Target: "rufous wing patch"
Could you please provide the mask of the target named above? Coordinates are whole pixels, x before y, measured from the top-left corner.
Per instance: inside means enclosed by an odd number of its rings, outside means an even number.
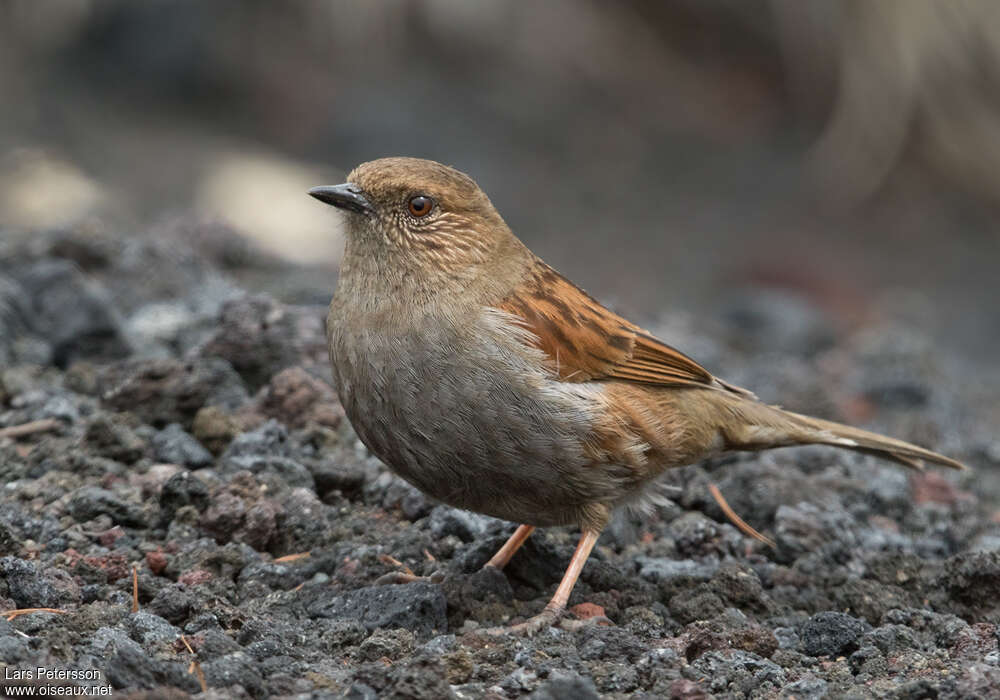
[[[499,304],[498,308],[519,318],[523,326],[537,337],[537,346],[547,355],[559,377],[567,382],[579,382],[613,378],[655,385],[713,385],[714,377],[693,360],[607,309],[583,291],[539,260],[529,279]]]

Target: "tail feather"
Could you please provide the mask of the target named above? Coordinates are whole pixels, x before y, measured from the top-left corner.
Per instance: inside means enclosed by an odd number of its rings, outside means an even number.
[[[743,419],[742,424],[738,429],[726,430],[726,439],[734,449],[761,449],[770,446],[820,444],[839,447],[884,458],[914,469],[922,469],[925,461],[960,470],[968,469],[961,462],[910,443],[838,423],[786,411],[777,407],[730,395],[726,397],[730,411]]]
[[[829,434],[833,434],[833,441],[825,442],[821,439],[815,441],[821,444],[829,444],[846,447],[853,450],[886,458],[910,467],[920,469],[925,461],[960,470],[968,469],[965,465],[954,459],[904,441],[834,422],[800,415],[789,412],[785,413],[817,433],[817,437],[822,438]],[[855,445],[846,444],[852,441]]]

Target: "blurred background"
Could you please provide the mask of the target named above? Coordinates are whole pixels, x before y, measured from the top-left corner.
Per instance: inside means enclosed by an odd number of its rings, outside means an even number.
[[[747,322],[744,289],[770,290],[792,308],[800,301],[820,307],[846,328],[875,312],[914,322],[958,354],[992,362],[1000,335],[1000,4],[988,0],[837,2],[822,0],[521,1],[389,0],[384,2],[128,0],[8,0],[0,5],[0,222],[5,236],[29,239],[39,231],[73,229],[144,237],[181,224],[198,240],[226,229],[288,265],[241,266],[244,284],[296,303],[325,303],[333,288],[341,243],[337,217],[303,193],[312,185],[339,182],[356,163],[392,154],[427,157],[453,165],[477,178],[516,233],[551,264],[623,313],[654,324],[665,311]]]

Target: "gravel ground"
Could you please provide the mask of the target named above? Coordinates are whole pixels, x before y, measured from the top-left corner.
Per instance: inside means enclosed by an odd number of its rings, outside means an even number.
[[[241,290],[235,279],[289,278],[298,270],[251,251],[226,229],[186,223],[123,239],[91,228],[0,239],[0,431],[41,420],[39,431],[0,438],[0,611],[49,607],[60,611],[0,616],[0,659],[6,686],[55,682],[13,675],[37,667],[99,671],[99,679],[73,682],[113,686],[132,697],[180,697],[201,692],[210,697],[472,698],[792,697],[978,698],[998,695],[1000,599],[1000,415],[997,372],[941,355],[911,315],[904,324],[890,302],[874,301],[865,321],[846,328],[809,302],[772,290],[747,287],[702,317],[674,313],[648,324],[721,375],[790,408],[858,423],[939,449],[974,466],[972,473],[909,473],[892,464],[829,449],[806,448],[712,460],[668,474],[668,500],[649,515],[624,513],[603,536],[569,602],[583,619],[603,612],[615,624],[545,632],[533,639],[485,636],[481,630],[537,613],[552,593],[576,543],[570,528],[537,532],[503,574],[479,570],[515,525],[434,504],[390,473],[362,447],[344,418],[326,367],[322,306],[289,305]],[[728,523],[707,490],[716,482],[738,514],[777,541],[775,550],[748,538]],[[419,574],[445,573],[444,583],[373,586],[377,577],[405,566]],[[330,295],[331,279],[312,290],[312,299]],[[138,612],[133,612],[133,571],[137,572]]]

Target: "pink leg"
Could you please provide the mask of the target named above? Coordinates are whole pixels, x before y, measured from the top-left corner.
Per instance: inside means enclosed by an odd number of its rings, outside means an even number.
[[[521,524],[507,541],[487,563],[485,566],[491,566],[502,570],[535,529],[535,526]]]
[[[514,632],[512,633],[531,635],[551,625],[559,619],[566,607],[570,595],[579,577],[583,567],[596,543],[600,533],[595,531],[584,531],[562,580],[552,598],[541,613],[518,625],[494,630],[498,633]]]

